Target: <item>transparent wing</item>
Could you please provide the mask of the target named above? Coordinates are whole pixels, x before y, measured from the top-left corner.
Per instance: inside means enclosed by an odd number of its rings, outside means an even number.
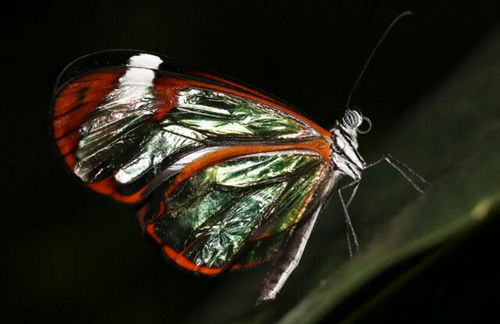
[[[147,234],[160,245],[167,256],[180,266],[191,271],[207,275],[215,275],[229,268],[236,269],[264,262],[272,258],[285,244],[297,225],[317,207],[330,191],[331,169],[320,155],[303,151],[278,151],[271,154],[256,154],[243,156],[204,168],[181,181],[172,180],[159,194],[152,195],[138,214]]]
[[[167,256],[182,267],[198,273],[213,275],[230,268],[235,269],[260,263],[272,258],[284,245],[299,223],[313,211],[330,189],[330,133],[298,114],[280,101],[257,90],[220,76],[203,72],[163,56],[135,51],[113,51],[89,55],[74,62],[60,76],[54,98],[52,127],[56,146],[70,170],[90,188],[119,201],[140,205],[139,220],[146,233],[161,246]]]

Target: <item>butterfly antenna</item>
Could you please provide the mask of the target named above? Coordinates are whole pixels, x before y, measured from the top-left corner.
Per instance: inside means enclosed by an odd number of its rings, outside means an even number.
[[[346,107],[348,108],[352,97],[358,85],[374,55],[380,46],[387,36],[390,31],[398,21],[402,19],[403,17],[408,16],[414,13],[410,11],[405,11],[396,16],[387,28],[371,52],[363,67],[354,84],[348,96],[346,103]]]

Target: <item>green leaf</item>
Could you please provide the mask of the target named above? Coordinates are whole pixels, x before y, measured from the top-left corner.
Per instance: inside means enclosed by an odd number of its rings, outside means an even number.
[[[350,208],[351,216],[358,232],[361,250],[352,260],[347,257],[343,218],[336,199],[322,214],[301,263],[277,299],[252,309],[250,297],[242,297],[238,301],[226,300],[224,309],[241,323],[265,323],[269,322],[292,323],[314,323],[321,320],[349,296],[391,267],[436,247],[442,247],[422,258],[407,272],[395,279],[392,285],[405,280],[427,264],[435,261],[447,248],[446,242],[453,242],[463,234],[474,230],[487,219],[500,204],[500,108],[498,97],[500,84],[500,31],[480,46],[468,61],[464,62],[433,95],[422,100],[415,109],[395,126],[389,137],[368,149],[363,147],[363,136],[359,139],[362,153],[367,157],[388,151],[417,170],[432,183],[423,195],[414,192],[410,185],[388,166],[366,171],[359,192]],[[259,270],[249,274],[244,285],[238,275],[222,283],[219,289],[207,298],[214,298],[199,313],[200,318],[226,319],[228,314],[218,318],[212,314],[225,292],[240,289],[242,295],[256,296],[259,279],[264,270]],[[356,310],[362,312],[369,308],[373,300],[368,300]],[[381,294],[390,293],[390,285]],[[248,302],[243,310],[242,300]],[[359,315],[352,314],[351,319]]]

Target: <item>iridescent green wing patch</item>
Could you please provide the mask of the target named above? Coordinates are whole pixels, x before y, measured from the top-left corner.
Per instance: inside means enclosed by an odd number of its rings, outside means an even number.
[[[175,109],[169,113],[167,117],[180,125],[194,129],[203,133],[212,138],[223,138],[229,136],[238,138],[255,140],[283,138],[298,138],[318,136],[317,132],[305,123],[285,114],[270,106],[263,103],[235,96],[231,94],[213,90],[192,88],[180,91],[178,95],[178,102]]]
[[[299,221],[306,211],[311,201],[315,199],[315,195],[319,194],[318,189],[325,177],[325,166],[318,168],[311,168],[296,176],[288,181],[286,189],[277,201],[274,208],[273,213],[267,220],[266,224],[260,227],[258,231],[254,233],[253,238],[268,236],[285,230]]]
[[[146,216],[147,232],[155,238],[157,242],[176,252],[176,256],[168,255],[180,265],[187,268],[186,259],[190,261],[189,270],[200,272],[205,268],[218,269],[226,269],[242,257],[244,264],[270,258],[280,249],[295,225],[310,211],[310,206],[315,205],[325,196],[324,184],[329,168],[320,155],[305,152],[275,152],[271,154],[250,155],[230,160],[205,169],[189,178],[162,201],[152,199],[148,202],[150,216]],[[166,207],[158,216],[159,204]],[[259,235],[270,237],[261,242]]]
[[[287,181],[287,186],[273,207],[273,211],[262,225],[254,231],[247,244],[243,252],[238,258],[233,268],[237,269],[241,267],[252,266],[267,261],[275,256],[285,245],[288,239],[303,219],[315,211],[318,206],[329,194],[333,186],[330,169],[326,164],[322,164],[317,167],[305,170]]]

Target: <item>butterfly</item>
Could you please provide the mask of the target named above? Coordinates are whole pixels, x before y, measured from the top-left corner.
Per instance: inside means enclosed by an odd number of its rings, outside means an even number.
[[[91,189],[118,201],[136,206],[139,224],[145,235],[158,245],[165,256],[180,267],[199,275],[212,276],[274,260],[275,265],[265,277],[260,300],[274,298],[299,262],[315,222],[340,177],[347,176],[354,181],[338,190],[346,216],[348,227],[352,229],[346,206],[340,190],[354,186],[356,191],[363,170],[381,161],[388,161],[404,174],[389,155],[372,164],[367,164],[358,152],[357,134],[363,133],[362,124],[372,125],[358,110],[347,109],[342,119],[328,131],[298,113],[289,105],[252,87],[219,75],[206,72],[166,56],[133,50],[113,50],[95,53],[79,58],[64,69],[57,81],[51,114],[52,133],[57,150],[69,170]],[[352,236],[357,247],[356,235],[353,229]]]

